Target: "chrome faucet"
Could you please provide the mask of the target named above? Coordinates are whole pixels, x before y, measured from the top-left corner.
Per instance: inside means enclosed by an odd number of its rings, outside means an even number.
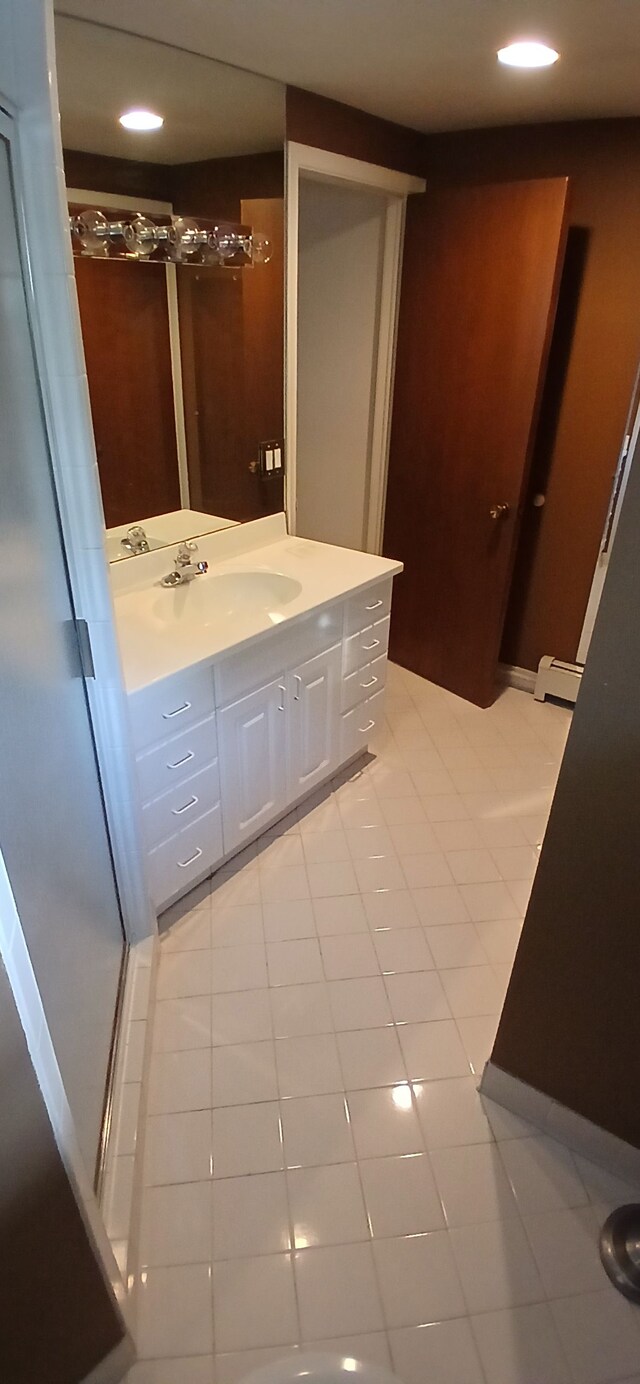
[[[129,554],[135,554],[146,553],[150,551],[149,543],[144,528],[139,525],[134,525],[129,528],[125,537],[121,538],[121,545]]]
[[[208,563],[203,560],[193,561],[193,555],[199,551],[196,542],[184,542],[179,545],[175,558],[174,569],[160,580],[163,586],[172,587],[187,583],[197,576],[204,574],[208,571]]]

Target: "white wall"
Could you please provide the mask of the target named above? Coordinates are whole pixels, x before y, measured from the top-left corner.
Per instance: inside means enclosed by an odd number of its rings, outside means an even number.
[[[377,365],[378,327],[387,199],[381,194],[318,181],[301,175],[299,191],[297,466],[297,530],[298,535],[357,549],[366,548],[366,522],[368,506],[375,374]]]

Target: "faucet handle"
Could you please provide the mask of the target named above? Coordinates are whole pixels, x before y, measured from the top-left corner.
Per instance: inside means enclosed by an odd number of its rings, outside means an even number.
[[[192,560],[192,555],[198,552],[198,544],[194,541],[185,541],[180,543],[175,557],[176,565],[182,567],[189,565]]]
[[[121,541],[121,546],[131,553],[140,553],[149,552],[149,543],[144,528],[140,525],[135,525],[128,528],[126,536]]]

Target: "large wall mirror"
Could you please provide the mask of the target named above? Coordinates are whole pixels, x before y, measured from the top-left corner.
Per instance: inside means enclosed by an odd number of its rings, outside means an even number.
[[[284,509],[283,460],[284,184],[285,88],[276,82],[185,51],[93,23],[60,16],[55,21],[62,138],[77,287],[110,559],[126,557],[146,544],[128,530],[142,524],[150,548]],[[132,109],[163,117],[156,129],[130,130],[119,122]]]

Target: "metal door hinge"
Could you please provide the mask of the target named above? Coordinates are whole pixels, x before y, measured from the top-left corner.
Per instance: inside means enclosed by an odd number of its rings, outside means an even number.
[[[85,619],[72,619],[66,622],[70,649],[74,670],[74,676],[95,679],[95,669],[88,624]]]

